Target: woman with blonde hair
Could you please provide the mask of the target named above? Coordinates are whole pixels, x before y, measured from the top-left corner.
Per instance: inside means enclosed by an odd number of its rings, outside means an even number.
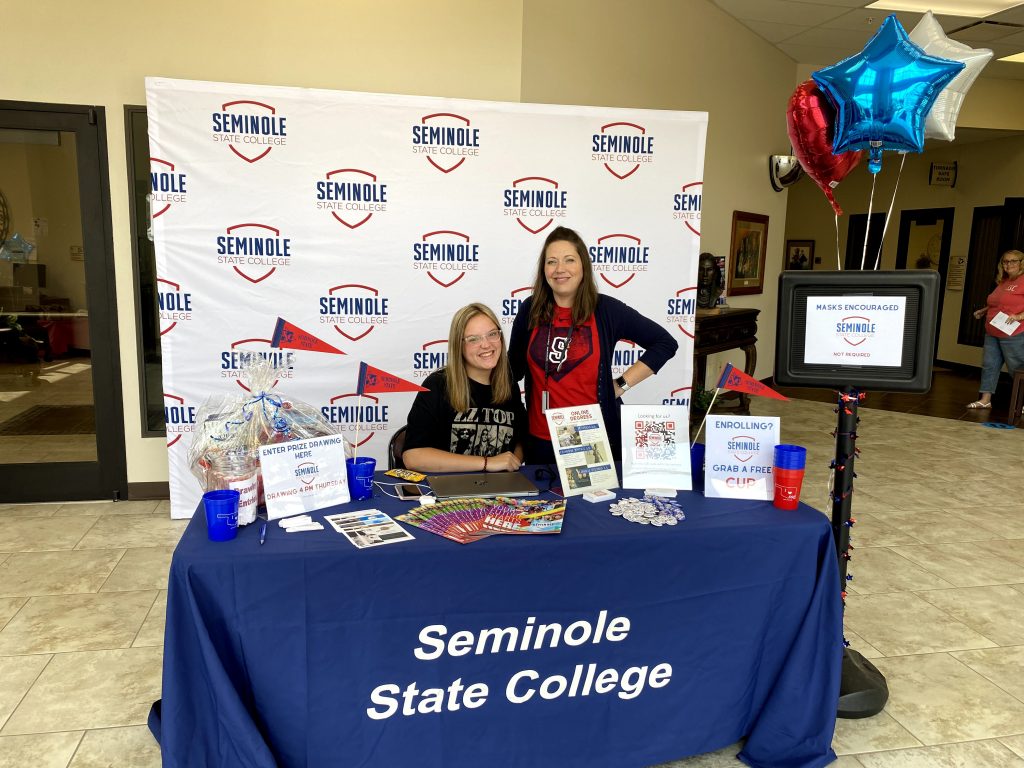
[[[403,462],[409,469],[430,472],[516,471],[522,463],[522,444],[526,426],[526,416],[518,389],[513,383],[500,324],[491,309],[481,303],[472,303],[458,310],[452,318],[448,340],[448,360],[444,367],[430,374],[423,383],[428,391],[418,393],[408,416]]]
[[[967,405],[968,409],[990,409],[992,395],[996,389],[1000,372],[1005,362],[1009,372],[1024,368],[1024,262],[1024,254],[1019,250],[1008,250],[1001,256],[997,271],[997,286],[987,298],[986,306],[972,313],[976,319],[985,318],[985,338],[979,399]],[[1019,324],[1008,333],[990,322],[1000,312]]]

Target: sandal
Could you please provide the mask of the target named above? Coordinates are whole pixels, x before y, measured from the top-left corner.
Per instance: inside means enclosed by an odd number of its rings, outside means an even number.
[[[991,403],[986,403],[979,400],[971,403],[966,406],[967,409],[991,409]]]

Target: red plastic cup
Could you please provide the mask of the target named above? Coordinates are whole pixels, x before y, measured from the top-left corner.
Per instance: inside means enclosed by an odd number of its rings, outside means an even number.
[[[773,470],[774,482],[774,496],[773,505],[777,508],[785,510],[796,510],[799,503],[801,488],[805,469],[783,469],[776,466]]]

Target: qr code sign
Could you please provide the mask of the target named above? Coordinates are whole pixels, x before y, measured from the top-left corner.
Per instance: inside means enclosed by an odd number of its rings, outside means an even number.
[[[676,445],[675,426],[674,422],[638,420],[634,422],[636,456],[642,460],[660,460],[674,458]]]

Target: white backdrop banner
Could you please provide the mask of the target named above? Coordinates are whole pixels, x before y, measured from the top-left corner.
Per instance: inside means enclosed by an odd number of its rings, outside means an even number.
[[[414,394],[355,395],[360,361],[417,382],[445,363],[448,325],[455,309],[477,300],[493,308],[507,334],[522,300],[529,294],[542,242],[554,226],[566,225],[580,232],[590,250],[601,292],[618,297],[669,329],[680,343],[679,353],[660,373],[627,393],[631,403],[689,405],[707,113],[490,102],[148,78],[147,85],[153,224],[157,260],[172,517],[191,517],[202,492],[186,461],[195,411],[211,395],[246,394],[238,373],[247,355],[265,356],[285,369],[276,386],[280,393],[318,408],[361,453],[385,461],[389,430],[403,426]],[[270,339],[279,315],[343,351],[343,356],[270,348]],[[612,370],[619,376],[643,351],[627,340],[616,347]]]

